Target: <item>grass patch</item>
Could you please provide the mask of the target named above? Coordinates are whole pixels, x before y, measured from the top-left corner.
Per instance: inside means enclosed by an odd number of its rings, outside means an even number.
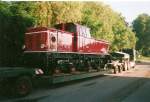
[[[150,57],[140,56],[141,57],[137,58],[137,61],[150,61]]]

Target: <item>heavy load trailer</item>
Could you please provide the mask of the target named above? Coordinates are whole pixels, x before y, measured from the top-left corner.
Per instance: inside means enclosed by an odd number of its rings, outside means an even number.
[[[56,57],[61,60],[57,65],[56,62],[51,60],[54,63],[50,63],[46,62],[49,61],[49,62],[51,61],[46,59],[42,62],[40,59],[40,63],[38,63],[38,58],[32,57],[37,55],[29,54],[29,56],[27,55],[25,55],[28,60],[30,59],[33,63],[29,63],[31,61],[28,61],[28,65],[27,67],[13,67],[15,68],[9,67],[1,67],[0,70],[0,85],[5,87],[8,90],[3,90],[1,91],[11,92],[11,91],[20,96],[24,96],[28,94],[32,91],[32,86],[36,83],[42,82],[46,83],[50,85],[68,81],[80,79],[85,78],[92,77],[100,75],[107,73],[110,68],[114,69],[114,73],[116,73],[118,66],[117,67],[112,64],[111,65],[113,66],[105,67],[105,66],[111,64],[107,61],[110,60],[109,55],[104,57],[99,57],[91,55],[88,56],[89,59],[87,59],[87,56],[80,56],[78,60],[79,60],[76,64],[76,66],[73,66],[71,62],[72,61],[66,60],[61,58],[60,55],[54,56],[55,57]],[[89,60],[94,59],[98,61],[97,63],[96,66],[87,64],[87,62],[82,62],[85,60],[83,59]],[[47,53],[40,53],[46,55],[41,55],[37,56],[41,59],[43,57],[44,58],[42,59],[47,58]],[[47,66],[49,68],[47,70],[41,70],[43,66],[40,67],[41,64],[45,65],[46,63],[45,69],[46,69]],[[58,66],[55,70],[51,68],[56,68],[53,66]],[[34,65],[34,64],[38,66],[28,67],[33,65]],[[95,64],[96,62],[92,61],[95,62],[92,64]],[[53,57],[48,56],[51,58]]]
[[[110,54],[108,52],[109,48],[109,44],[107,41],[101,40],[97,40],[91,37],[89,28],[78,24],[72,23],[67,23],[65,24],[58,24],[54,27],[56,28],[39,27],[33,28],[29,28],[25,34],[25,40],[24,51],[21,58],[21,63],[19,68],[13,68],[13,70],[10,69],[12,68],[0,68],[1,70],[0,76],[1,78],[1,82],[5,84],[3,85],[9,84],[13,84],[12,86],[15,87],[17,94],[21,95],[22,96],[26,95],[31,91],[32,85],[33,84],[35,80],[40,80],[45,81],[49,84],[53,84],[79,79],[96,76],[99,75],[106,73],[109,68],[105,68],[108,62],[109,64],[111,60]],[[10,81],[11,83],[7,84],[9,83],[6,82]]]

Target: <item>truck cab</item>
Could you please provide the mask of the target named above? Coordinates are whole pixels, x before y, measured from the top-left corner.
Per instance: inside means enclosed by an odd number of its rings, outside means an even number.
[[[116,74],[118,72],[124,71],[129,69],[130,68],[129,64],[129,60],[130,58],[129,54],[121,52],[113,52],[111,53],[110,54],[110,59],[109,63],[106,63],[105,67],[108,68],[113,69],[113,73]]]

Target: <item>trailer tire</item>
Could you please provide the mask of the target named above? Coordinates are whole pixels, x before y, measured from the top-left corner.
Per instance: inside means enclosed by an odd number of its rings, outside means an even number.
[[[25,96],[29,94],[32,90],[32,83],[30,77],[26,76],[25,76],[18,78],[15,83],[15,90],[14,91],[16,95],[22,97],[20,96]]]
[[[118,71],[120,74],[122,70],[121,66],[118,66]]]
[[[126,62],[123,66],[123,71],[124,71],[128,70]]]
[[[114,70],[114,74],[115,74],[119,73],[117,71],[117,67],[115,65]]]

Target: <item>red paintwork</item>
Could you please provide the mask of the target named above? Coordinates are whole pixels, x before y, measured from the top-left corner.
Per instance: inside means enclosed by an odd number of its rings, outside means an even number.
[[[59,30],[58,31],[58,37],[57,35],[58,39],[58,51],[61,52],[72,52],[73,51],[72,42],[73,44],[72,40],[73,42],[72,37],[72,33],[67,32]]]
[[[72,33],[67,32],[59,30],[54,29],[50,29],[41,27],[37,28],[32,28],[28,29],[25,35],[25,51],[50,51],[67,52],[72,52],[73,48],[72,50]],[[55,37],[55,40],[53,41],[52,42],[52,37]]]
[[[108,44],[106,42],[98,40],[92,39],[94,38],[90,38],[79,36],[78,37],[78,47],[77,51],[79,52],[88,53],[99,53],[97,54],[102,53],[107,53],[108,51]]]
[[[88,28],[84,26],[82,26],[78,24],[76,24],[77,30],[76,35],[77,33],[77,43],[78,41],[77,48],[77,52],[87,53],[91,53],[100,54],[108,53],[108,51],[109,43],[107,41],[97,40],[91,37],[90,33],[89,28]]]
[[[73,52],[98,54],[104,54],[108,52],[109,44],[107,41],[99,40],[97,40],[91,37],[90,33],[90,29],[84,26],[82,26],[78,24],[74,24],[75,29],[76,29],[74,33],[66,32],[65,30],[65,26],[66,25],[62,24],[62,28],[61,30],[49,28],[44,27],[30,28],[27,31],[25,35],[25,41],[26,51],[48,51],[53,52],[51,51],[62,52]]]
[[[48,36],[46,32],[42,32],[44,33],[29,34],[26,34],[25,37],[25,44],[26,48],[25,46],[26,51],[43,51],[47,49],[49,47],[48,44],[47,40]],[[41,48],[41,44],[45,44],[45,47],[43,48]]]

